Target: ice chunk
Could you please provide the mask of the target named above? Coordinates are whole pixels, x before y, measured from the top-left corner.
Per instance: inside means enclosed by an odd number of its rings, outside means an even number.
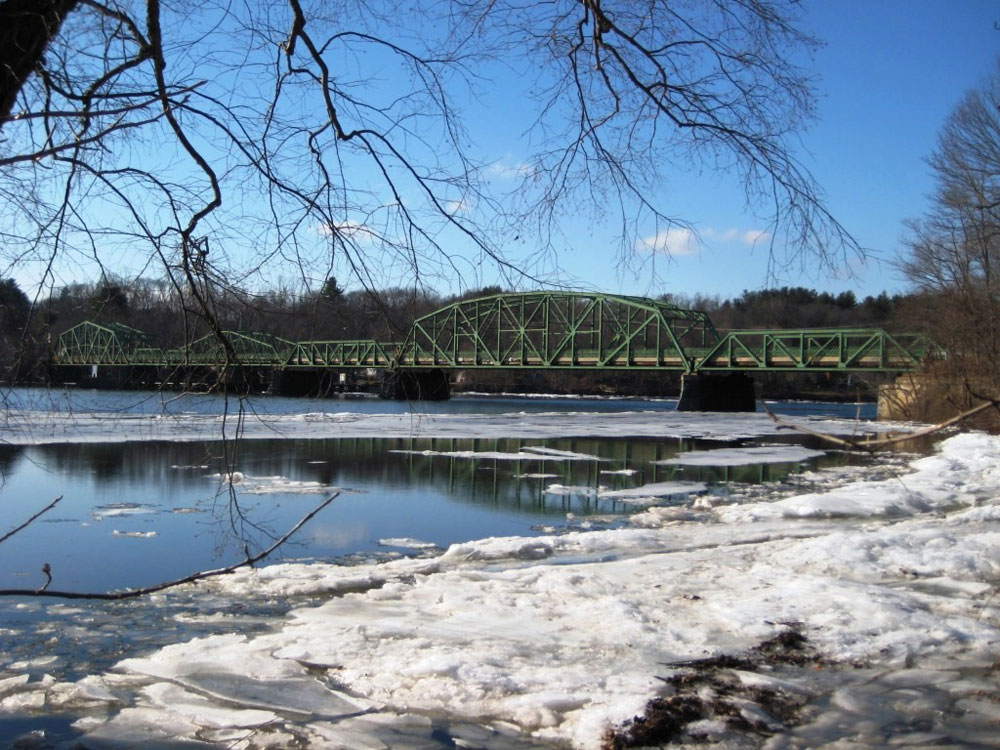
[[[171,680],[185,687],[243,707],[335,718],[364,711],[366,707],[321,684],[296,662],[288,660],[275,660],[268,654],[256,654],[245,647],[246,638],[236,635],[218,635],[168,647],[148,658],[129,659],[119,663],[118,668],[132,672]]]
[[[27,674],[22,674],[0,679],[0,697],[4,696],[10,693],[18,690],[28,683],[30,676]]]
[[[437,549],[437,544],[410,538],[386,538],[378,540],[379,545],[384,546],[389,546],[414,549]]]
[[[47,692],[47,702],[50,706],[64,710],[70,710],[88,707],[98,704],[110,704],[119,701],[108,689],[103,680],[99,676],[90,675],[74,683],[60,682],[50,687]]]
[[[306,480],[295,480],[281,476],[255,476],[247,475],[241,472],[233,472],[227,475],[211,474],[208,478],[230,481],[237,486],[241,493],[248,494],[329,494],[336,492],[339,488],[319,482]]]
[[[44,707],[46,702],[46,691],[43,689],[28,689],[23,691],[9,694],[0,699],[0,711],[4,711],[12,713],[23,711],[37,711]]]
[[[651,462],[659,465],[711,466],[716,467],[749,465],[767,463],[797,463],[824,455],[824,451],[807,449],[797,445],[769,445],[684,452],[672,458]]]
[[[585,486],[577,486],[557,484],[550,484],[545,490],[545,494],[558,495],[586,495],[593,496],[598,494],[600,488]]]
[[[536,453],[547,457],[562,458],[572,460],[597,461],[597,462],[609,460],[594,455],[540,446],[524,446],[522,450],[532,453]]]
[[[170,683],[156,683],[143,689],[143,693],[154,706],[160,706],[186,718],[201,727],[218,728],[236,728],[257,727],[274,721],[279,717],[271,711],[255,709],[236,709],[223,707],[212,703],[208,699]]]
[[[93,727],[93,721],[78,722],[78,728],[86,731],[86,746],[95,746],[99,748],[142,748],[146,750],[175,750],[180,743],[183,747],[200,748],[213,748],[217,746],[193,739],[200,726],[181,714],[158,707],[127,707],[99,726]]]
[[[679,482],[668,482],[652,483],[632,488],[613,490],[603,490],[598,493],[598,497],[602,499],[613,499],[627,501],[648,498],[661,498],[679,495],[688,495],[707,491],[707,485],[700,482]]]
[[[109,517],[116,517],[136,515],[156,514],[160,511],[154,506],[135,503],[112,503],[94,507],[91,513],[95,520],[99,521]]]

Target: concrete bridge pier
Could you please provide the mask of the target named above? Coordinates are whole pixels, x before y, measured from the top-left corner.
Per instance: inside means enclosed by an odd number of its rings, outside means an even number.
[[[428,370],[385,370],[380,393],[380,398],[398,400],[448,400],[450,396],[450,384],[448,376],[443,369],[436,368]]]
[[[344,371],[334,371],[316,368],[301,370],[276,370],[272,375],[269,393],[275,395],[297,397],[326,397],[332,394],[343,392],[347,388],[348,380]]]
[[[80,387],[99,389],[123,389],[129,387],[131,382],[131,368],[123,365],[81,365],[70,367],[51,368],[51,381],[58,384],[73,383]]]
[[[271,367],[243,366],[215,368],[216,386],[226,392],[241,395],[246,395],[266,393],[269,389],[272,372]]]
[[[756,402],[753,379],[744,373],[732,373],[727,375],[701,374],[682,374],[680,396],[676,409],[680,411],[727,412],[756,412]]]

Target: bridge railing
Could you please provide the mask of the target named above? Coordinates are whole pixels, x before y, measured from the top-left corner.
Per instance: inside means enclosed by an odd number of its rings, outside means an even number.
[[[609,353],[606,349],[579,347],[567,348],[546,358],[540,352],[517,352],[498,355],[491,351],[484,351],[471,348],[443,356],[439,353],[410,346],[402,349],[396,365],[404,367],[433,367],[457,369],[593,369],[597,368],[612,369],[656,368],[674,370],[685,370],[687,359],[673,350],[631,347]]]
[[[881,370],[892,371],[917,369],[927,357],[941,356],[942,350],[923,334],[891,334],[881,329],[857,329],[738,330],[725,333],[717,345],[704,352],[693,351],[694,371],[727,370]]]
[[[295,343],[284,363],[285,367],[298,368],[333,367],[389,368],[395,365],[397,345],[392,343],[385,343],[372,339],[356,340],[303,341]]]

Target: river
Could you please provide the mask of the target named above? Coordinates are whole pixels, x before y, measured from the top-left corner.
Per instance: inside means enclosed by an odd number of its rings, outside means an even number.
[[[534,535],[558,527],[611,522],[642,507],[614,496],[613,492],[671,480],[724,487],[729,483],[775,482],[791,472],[845,461],[843,454],[831,452],[793,460],[691,466],[662,464],[681,453],[721,447],[733,441],[716,432],[708,439],[692,436],[509,437],[518,426],[490,423],[478,437],[422,436],[428,417],[451,418],[468,425],[468,418],[495,416],[543,426],[556,414],[571,415],[586,426],[587,415],[620,417],[635,424],[632,414],[676,416],[672,400],[496,397],[469,397],[415,404],[360,397],[316,401],[268,397],[241,402],[219,396],[126,391],[46,391],[25,389],[8,394],[8,412],[30,411],[36,428],[48,420],[58,429],[96,415],[107,419],[95,441],[75,442],[71,433],[48,442],[0,445],[5,521],[11,525],[61,495],[59,506],[0,548],[0,589],[40,584],[39,571],[46,562],[53,571],[53,588],[87,592],[148,585],[238,560],[246,544],[256,551],[284,532],[323,497],[339,491],[338,500],[281,552],[283,556],[303,560],[345,560],[387,557],[409,551],[384,540],[416,539],[435,548],[489,536]],[[212,440],[171,438],[115,442],[130,421],[145,417],[188,424],[198,417],[229,414],[233,425],[242,406],[244,420],[307,414],[315,426],[322,416],[349,417],[353,426],[388,416],[402,418],[407,437],[368,434],[310,439],[310,428],[251,439]],[[859,413],[856,405],[793,402],[771,404],[776,413],[851,418]],[[779,439],[816,449],[816,441],[790,434]],[[659,502],[684,502],[691,493],[659,496]],[[870,417],[871,405],[862,405],[863,417]],[[756,441],[741,434],[741,445]]]
[[[142,661],[173,645],[239,634],[240,641],[281,631],[292,609],[327,602],[331,591],[371,591],[374,572],[416,565],[400,579],[413,582],[469,546],[472,559],[490,559],[493,540],[518,539],[526,553],[499,553],[498,559],[531,559],[561,540],[618,538],[609,560],[640,553],[650,541],[628,535],[657,519],[709,520],[712,507],[794,499],[805,488],[837,487],[861,475],[872,481],[900,469],[910,457],[869,458],[833,449],[816,438],[777,426],[766,414],[726,415],[677,414],[673,402],[632,399],[460,397],[444,403],[406,404],[357,397],[316,401],[263,397],[240,401],[220,397],[157,393],[18,390],[5,394],[8,417],[0,447],[4,531],[60,495],[58,506],[0,546],[0,589],[42,586],[42,565],[51,569],[53,590],[96,591],[142,586],[233,563],[266,546],[324,498],[337,498],[272,558],[270,571],[286,582],[278,594],[239,588],[239,576],[222,586],[184,587],[168,594],[111,604],[17,598],[0,601],[3,670],[0,674],[0,740],[36,731],[50,743],[84,740],[95,748],[136,737],[169,739],[160,718],[145,736],[137,723],[119,727],[133,709],[118,712],[122,705],[149,706],[148,678],[133,689],[109,689],[109,670],[157,671]],[[530,729],[535,719],[513,722],[523,730],[505,741],[495,721],[472,722],[494,739],[471,743],[442,709],[419,711],[434,718],[434,731],[410,733],[389,747],[450,747],[462,735],[468,747],[562,746],[567,742]],[[873,430],[871,406],[774,402],[768,408],[791,421],[840,434]],[[249,700],[236,690],[221,705],[271,712],[262,736],[301,742],[315,722],[259,697]],[[329,569],[338,582],[293,593],[295,576]],[[194,738],[228,743],[237,735],[208,732],[203,718],[218,706],[196,716]],[[174,675],[169,680],[207,696],[206,681]],[[562,565],[598,559],[578,551],[563,556]],[[103,687],[84,700],[79,687],[98,679]],[[350,570],[359,570],[357,584],[343,584]],[[156,705],[173,706],[178,700],[157,695]],[[563,708],[554,721],[571,726]]]

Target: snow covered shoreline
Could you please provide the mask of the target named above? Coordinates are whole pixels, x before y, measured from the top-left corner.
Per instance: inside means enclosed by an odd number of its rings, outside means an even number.
[[[794,630],[816,654],[816,662],[798,669],[772,665],[724,669],[727,681],[745,688],[728,694],[717,684],[700,689],[728,711],[691,720],[686,731],[721,747],[884,747],[890,744],[989,747],[1000,745],[1000,686],[993,668],[1000,641],[1000,438],[965,433],[945,440],[934,455],[916,460],[898,476],[889,479],[816,477],[815,490],[771,502],[705,494],[686,507],[653,507],[633,517],[632,528],[526,538],[494,538],[454,545],[437,557],[352,567],[286,564],[239,572],[215,584],[215,593],[232,601],[292,598],[299,605],[265,635],[224,633],[172,645],[71,684],[7,672],[0,676],[0,711],[73,709],[85,714],[77,723],[87,748],[170,745],[183,740],[230,747],[284,747],[294,741],[316,748],[425,748],[450,746],[431,739],[443,732],[460,748],[601,747],[610,731],[643,712],[649,700],[678,689],[664,680],[691,672],[689,664],[721,655],[744,656],[760,644]],[[764,688],[802,706],[787,727],[760,699]]]

